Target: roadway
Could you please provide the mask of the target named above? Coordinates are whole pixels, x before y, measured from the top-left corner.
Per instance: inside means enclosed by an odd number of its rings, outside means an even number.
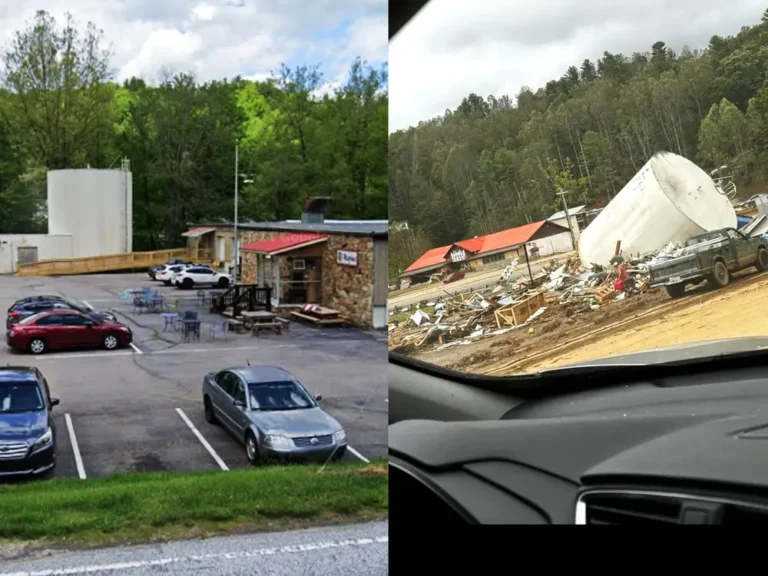
[[[272,576],[317,575],[337,574],[375,576],[388,574],[388,522],[377,522],[347,526],[320,528],[288,532],[267,533],[178,541],[158,544],[85,550],[50,550],[28,558],[5,562],[0,569],[0,576],[78,576],[88,574],[109,574],[117,576],[145,576],[157,574],[197,574],[201,576],[251,576],[255,574],[268,574]]]

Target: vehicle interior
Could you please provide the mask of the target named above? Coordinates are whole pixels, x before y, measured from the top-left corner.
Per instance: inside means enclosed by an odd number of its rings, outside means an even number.
[[[438,525],[447,529],[467,524],[601,524],[608,525],[741,524],[768,521],[768,476],[761,471],[768,442],[768,339],[763,338],[740,342],[725,341],[661,350],[654,350],[516,377],[493,377],[455,372],[391,352],[389,360],[390,533],[416,533]],[[390,39],[426,2],[390,3]]]

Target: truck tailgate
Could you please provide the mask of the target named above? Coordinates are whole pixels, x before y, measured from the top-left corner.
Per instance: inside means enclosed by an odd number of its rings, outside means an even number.
[[[695,255],[686,255],[661,263],[659,263],[649,267],[650,277],[651,284],[663,284],[680,278],[689,277],[698,272]]]

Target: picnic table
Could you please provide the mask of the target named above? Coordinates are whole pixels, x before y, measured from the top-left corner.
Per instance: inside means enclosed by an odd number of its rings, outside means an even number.
[[[279,320],[276,313],[264,311],[244,311],[242,314],[244,328],[251,331],[255,336],[260,330],[267,329],[271,329],[280,335],[283,325]]]
[[[338,325],[345,324],[349,321],[341,315],[339,311],[318,305],[310,304],[312,305],[305,305],[300,312],[296,311],[291,312],[291,315],[302,320],[309,321],[317,325]]]

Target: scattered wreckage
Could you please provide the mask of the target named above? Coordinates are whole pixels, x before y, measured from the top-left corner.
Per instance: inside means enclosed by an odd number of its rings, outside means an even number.
[[[597,265],[583,267],[575,256],[559,266],[552,262],[531,278],[527,276],[512,277],[511,272],[516,266],[514,262],[506,268],[499,283],[494,287],[458,294],[448,294],[437,300],[395,310],[391,314],[405,319],[389,324],[389,347],[406,352],[408,348],[436,347],[440,349],[469,344],[482,339],[498,336],[519,329],[534,331],[533,324],[553,307],[566,309],[566,315],[570,317],[588,310],[596,310],[611,300],[622,300],[628,296],[646,290],[648,282],[646,270],[627,267],[621,258],[615,259],[615,265],[604,267]]]

